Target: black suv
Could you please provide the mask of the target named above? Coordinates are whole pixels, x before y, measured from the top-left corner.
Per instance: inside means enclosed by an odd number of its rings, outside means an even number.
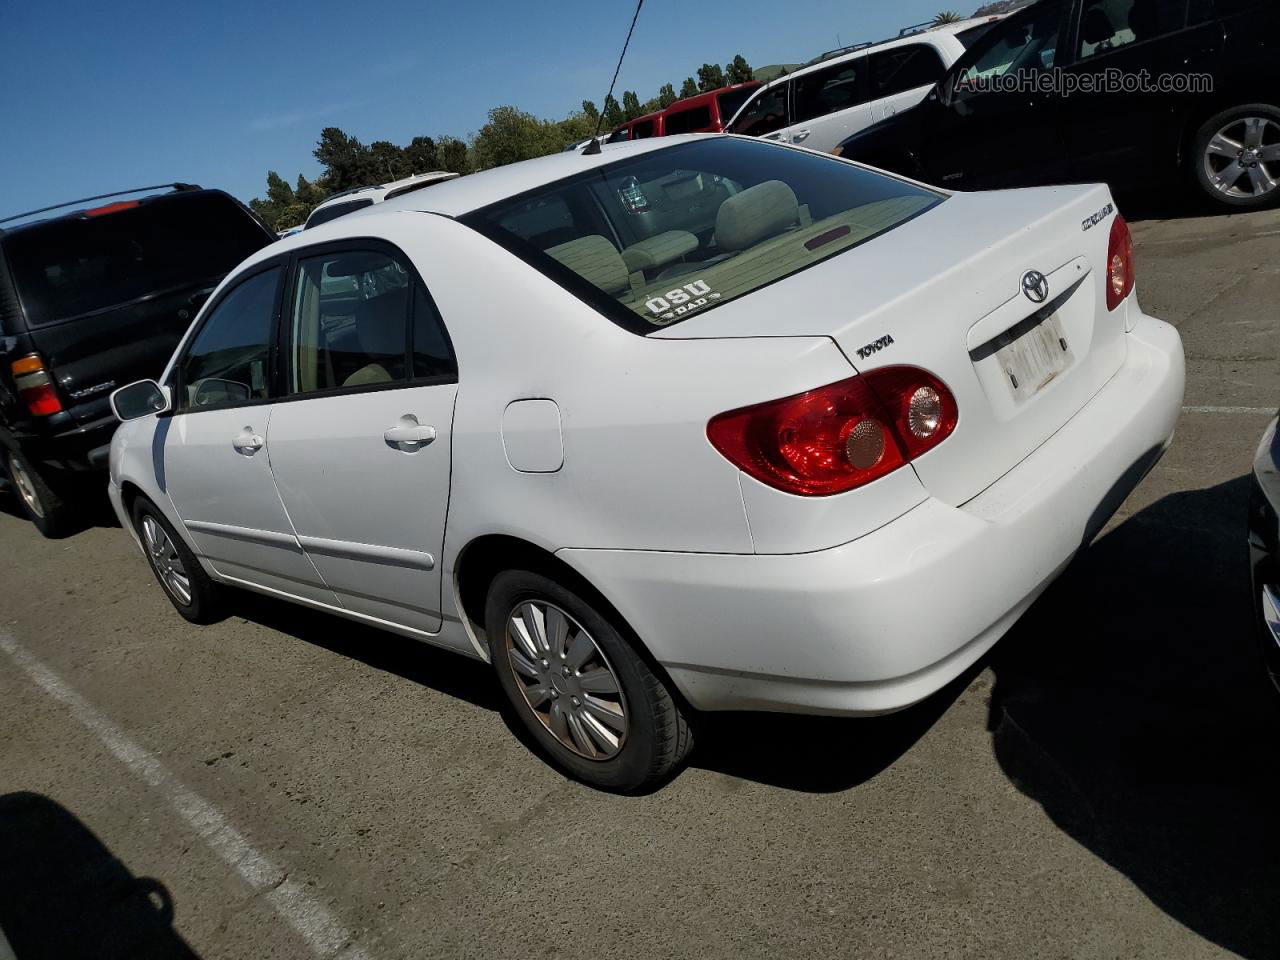
[[[86,481],[102,483],[115,422],[107,400],[114,389],[140,379],[158,377],[201,304],[223,276],[247,256],[276,238],[248,208],[224,192],[176,184],[124,192],[169,191],[0,229],[0,460],[21,509],[47,536],[58,536],[73,527]]]
[[[971,46],[922,104],[851,137],[835,150],[841,155],[949,188],[966,189],[1103,181],[1120,190],[1169,185],[1180,175],[1219,203],[1238,209],[1258,208],[1280,200],[1280,5],[1274,0],[1042,0],[1001,22]]]

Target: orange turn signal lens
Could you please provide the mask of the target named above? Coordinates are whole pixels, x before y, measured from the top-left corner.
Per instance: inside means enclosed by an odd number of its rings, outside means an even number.
[[[12,372],[14,376],[18,376],[41,372],[44,370],[44,363],[40,356],[33,354],[14,361],[11,366]]]

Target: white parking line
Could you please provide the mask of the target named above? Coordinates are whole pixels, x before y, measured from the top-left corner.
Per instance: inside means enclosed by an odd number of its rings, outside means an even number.
[[[1276,416],[1276,408],[1266,407],[1227,406],[1182,406],[1182,412],[1196,414],[1239,414]]]
[[[252,846],[218,809],[175,779],[155,757],[131,739],[7,633],[0,630],[0,650],[9,656],[38,687],[68,708],[73,716],[96,736],[113,755],[150,787],[160,792],[191,829],[256,892],[262,893],[272,907],[307,943],[316,957],[337,960],[371,960],[370,955],[352,944],[353,935],[345,929],[328,908],[308,895],[303,884],[288,878],[288,873]]]

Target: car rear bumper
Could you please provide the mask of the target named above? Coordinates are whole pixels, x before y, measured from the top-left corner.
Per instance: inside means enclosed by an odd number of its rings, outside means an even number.
[[[1110,382],[1053,437],[974,500],[956,509],[931,498],[888,525],[845,545],[813,553],[769,556],[565,549],[557,554],[600,589],[632,626],[692,705],[703,710],[757,709],[848,715],[888,713],[921,701],[962,673],[995,643],[1103,525],[1168,447],[1182,404],[1185,360],[1177,331],[1158,320],[1141,316],[1130,334],[1127,360]]]

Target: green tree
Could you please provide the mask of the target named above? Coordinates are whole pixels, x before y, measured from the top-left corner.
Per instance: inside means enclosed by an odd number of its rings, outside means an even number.
[[[610,130],[615,128],[626,121],[626,117],[621,107],[616,99],[609,95],[606,99],[603,112],[605,129]]]
[[[664,109],[677,100],[677,96],[672,84],[666,83],[660,89],[657,98],[657,103],[658,109]]]
[[[639,101],[638,96],[634,91],[625,91],[622,100],[622,108],[626,120],[631,120],[643,115],[643,109]]]
[[[323,129],[313,154],[325,170],[325,179],[332,190],[336,192],[364,185],[369,150],[356,138],[335,127],[328,127]]]
[[[589,100],[582,101],[582,113],[594,122],[599,116],[599,111],[594,102]]]
[[[488,120],[477,133],[474,145],[479,169],[487,169],[543,155],[550,152],[551,140],[546,123],[533,115],[511,106],[501,106],[489,110]]]
[[[679,99],[685,99],[689,97],[696,96],[700,91],[697,83],[693,77],[687,77],[680,90]]]
[[[439,165],[436,142],[429,136],[415,136],[403,150],[404,160],[410,173],[422,173],[437,169]]]
[[[708,92],[725,86],[725,78],[722,68],[715,64],[704,63],[697,71],[698,83],[698,89],[702,92]]]
[[[411,171],[405,161],[402,148],[388,141],[375,141],[369,145],[365,161],[366,180],[372,183],[393,181],[408,175]]]
[[[965,18],[958,12],[951,10],[946,10],[939,13],[933,18],[932,25],[936,27],[953,23],[959,22]]]
[[[464,174],[471,172],[473,168],[472,160],[467,144],[458,138],[450,136],[441,136],[436,139],[437,156],[439,168],[446,171]]]
[[[738,53],[726,67],[724,72],[727,83],[734,84],[749,82],[754,79],[754,72],[743,56]]]

